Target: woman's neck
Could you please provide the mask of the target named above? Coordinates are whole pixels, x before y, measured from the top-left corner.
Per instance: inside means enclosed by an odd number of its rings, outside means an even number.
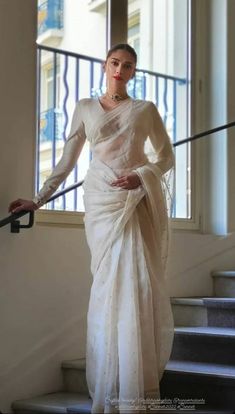
[[[124,91],[124,93],[117,92],[111,93],[108,89],[106,92],[106,96],[110,98],[114,101],[120,101],[125,99],[128,98],[128,95],[126,91]]]
[[[106,89],[106,90],[109,95],[113,95],[117,94],[121,96],[125,96],[127,95],[126,84],[122,83],[124,82],[119,82],[120,84],[116,83],[118,82],[116,80],[114,84],[114,82],[107,82]]]

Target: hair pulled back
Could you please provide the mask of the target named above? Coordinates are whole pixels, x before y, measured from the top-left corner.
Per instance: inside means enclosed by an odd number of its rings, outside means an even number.
[[[106,57],[106,61],[112,54],[112,53],[118,50],[125,50],[132,55],[135,61],[136,64],[137,62],[137,55],[133,47],[128,44],[122,43],[118,44],[117,44],[111,47],[108,52]]]

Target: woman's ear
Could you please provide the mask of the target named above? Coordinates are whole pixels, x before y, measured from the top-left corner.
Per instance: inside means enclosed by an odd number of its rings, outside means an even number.
[[[106,67],[106,62],[103,62],[102,64],[102,68],[105,73]]]

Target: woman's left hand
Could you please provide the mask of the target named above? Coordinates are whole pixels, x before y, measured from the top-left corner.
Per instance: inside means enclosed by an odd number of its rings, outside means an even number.
[[[129,190],[137,188],[141,183],[140,179],[137,173],[133,172],[132,172],[127,175],[119,177],[119,178],[111,183],[112,186],[115,186],[120,187],[124,189],[128,189]]]

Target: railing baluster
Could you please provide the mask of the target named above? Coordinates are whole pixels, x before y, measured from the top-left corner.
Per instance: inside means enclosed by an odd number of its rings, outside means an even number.
[[[172,138],[174,144],[176,141],[177,122],[177,81],[174,80],[173,83],[173,131]],[[176,197],[174,197],[174,199],[172,207],[172,217],[176,217]],[[173,188],[176,188],[176,177],[174,174],[174,179]]]
[[[173,142],[176,142],[176,138],[177,122],[177,88],[176,81],[173,81],[173,132],[172,136]]]
[[[76,103],[79,99],[79,86],[80,70],[80,59],[78,58],[76,58],[75,76],[76,82],[75,92],[76,98]]]
[[[57,56],[56,51],[53,55],[53,116],[53,125],[52,144],[52,168],[54,168],[56,164],[56,118],[56,114],[57,94]]]
[[[41,144],[40,139],[40,133],[41,127],[40,129],[41,113],[41,58],[42,50],[38,49],[37,73],[37,149],[36,153],[37,157],[36,162],[36,179],[35,188],[37,189],[37,193],[39,192],[40,180],[40,148]]]
[[[100,65],[100,73],[99,86],[99,90],[102,94],[103,88],[103,83],[104,75],[104,71],[102,65]]]
[[[75,73],[76,86],[75,87],[75,97],[76,103],[79,99],[79,78],[80,66],[80,62],[78,58],[76,58]],[[74,211],[77,211],[77,189],[74,189],[73,193],[74,195]],[[74,170],[74,181],[77,182],[78,178],[78,164],[76,163]]]
[[[155,76],[155,100],[157,107],[159,104],[159,80],[158,76]]]
[[[134,77],[133,82],[133,98],[136,98],[136,77]]]
[[[94,93],[93,89],[94,87],[94,63],[92,60],[90,63],[90,97],[92,97]]]
[[[142,99],[145,100],[146,98],[146,75],[147,74],[143,73],[143,88]]]
[[[54,168],[56,163],[55,158],[55,117],[56,99],[56,54],[54,51],[53,56],[53,116],[52,135],[52,171]],[[54,209],[55,205],[54,199],[52,202],[52,209]]]
[[[63,102],[63,110],[65,118],[64,128],[63,133],[63,140],[65,143],[66,139],[66,131],[68,123],[68,118],[67,105],[69,93],[69,88],[67,79],[68,69],[68,56],[64,56],[64,68],[63,79],[65,90],[65,96]],[[63,209],[66,209],[66,197],[67,196],[63,195]],[[66,179],[62,184],[62,189],[65,187]]]
[[[163,102],[165,111],[164,116],[164,122],[165,126],[166,126],[168,115],[168,105],[167,100],[168,84],[167,79],[164,79],[164,87]]]

